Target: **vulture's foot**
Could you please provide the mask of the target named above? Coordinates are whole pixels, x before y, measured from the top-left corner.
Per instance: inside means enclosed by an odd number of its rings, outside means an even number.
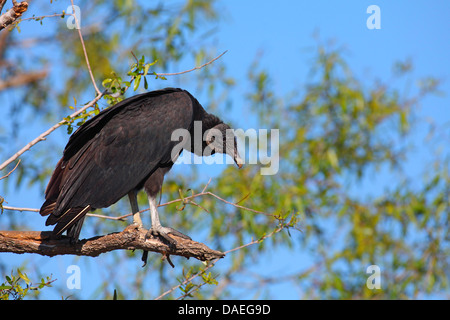
[[[192,240],[190,237],[172,228],[168,227],[166,227],[158,226],[157,228],[153,227],[149,229],[145,237],[147,239],[153,236],[154,237],[158,237],[162,238],[168,242],[170,246],[171,246],[175,247],[177,242],[177,241],[169,236],[169,234],[172,234],[181,238]]]
[[[144,227],[142,223],[134,222],[130,225],[138,229],[144,229]]]

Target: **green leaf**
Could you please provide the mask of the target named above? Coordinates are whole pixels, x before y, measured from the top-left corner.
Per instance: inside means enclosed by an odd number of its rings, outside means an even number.
[[[112,82],[113,80],[110,78],[108,78],[102,81],[102,86],[106,88],[107,88],[107,84]]]
[[[147,79],[148,78],[144,77],[144,87],[147,91],[148,88],[148,84]]]
[[[151,65],[150,64],[146,64],[144,68],[144,74],[142,75],[146,76],[148,72]]]
[[[334,149],[328,149],[327,152],[327,156],[329,161],[331,165],[334,169],[339,170],[339,163],[337,155]]]
[[[135,92],[138,88],[140,83],[141,77],[142,76],[138,75],[135,80],[134,85],[134,90]]]
[[[17,269],[18,274],[20,278],[24,280],[27,285],[29,285],[31,281],[29,279],[26,274],[24,274],[19,270],[21,269]]]
[[[10,285],[0,285],[0,290],[8,290],[12,289],[12,286]]]

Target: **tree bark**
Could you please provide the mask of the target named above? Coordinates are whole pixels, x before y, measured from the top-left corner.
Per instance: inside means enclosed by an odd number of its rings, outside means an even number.
[[[15,1],[13,1],[13,8],[12,8],[0,16],[0,30],[4,29],[5,28],[9,25],[11,24],[25,12],[28,8],[28,3],[26,2],[22,2],[18,3]],[[4,5],[4,3],[2,0],[2,4]]]
[[[175,247],[171,247],[157,238],[145,239],[146,230],[139,228],[134,225],[130,225],[121,232],[106,235],[82,240],[75,244],[71,244],[67,238],[54,239],[51,237],[52,231],[0,231],[0,252],[8,252],[20,254],[27,253],[34,253],[45,256],[67,255],[90,256],[95,257],[103,253],[119,249],[132,250],[136,249],[161,253],[167,258],[171,255],[183,256],[188,258],[192,257],[202,261],[208,261],[224,257],[224,253],[211,249],[204,244],[171,235],[177,242]]]

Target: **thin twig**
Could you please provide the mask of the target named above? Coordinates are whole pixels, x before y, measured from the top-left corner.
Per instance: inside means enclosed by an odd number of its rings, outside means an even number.
[[[73,118],[88,108],[96,103],[105,93],[101,93],[96,84],[89,61],[83,38],[81,32],[80,25],[76,15],[73,15],[79,35],[85,58],[88,70],[94,87],[98,95],[89,103],[82,108],[71,115],[69,117]],[[8,165],[15,160],[25,152],[29,150],[33,146],[39,142],[45,140],[45,137],[62,125],[66,123],[66,120],[62,120],[43,133],[26,145],[9,159],[0,165],[0,170],[2,170]],[[75,11],[73,0],[71,0],[73,11]]]
[[[250,193],[249,193],[240,200],[235,203],[238,204],[241,202],[242,202],[247,199],[250,195]]]
[[[86,62],[90,77],[96,92],[97,92],[97,95],[101,95],[101,93],[96,84],[92,70],[90,66],[89,60],[81,31],[81,27],[80,25],[76,14],[73,14],[74,19],[76,24],[76,28],[78,32],[80,40],[83,50]],[[72,11],[75,12],[75,8],[74,5],[73,0],[71,0],[72,7]]]
[[[24,1],[19,3],[16,2],[18,1],[13,0],[13,6],[11,9],[0,15],[0,30],[4,29],[5,28],[13,23],[27,11],[28,7],[28,3]],[[3,1],[0,3],[3,8],[4,3]]]
[[[204,193],[212,180],[212,178],[210,178],[208,182],[205,186],[202,191],[202,193]]]
[[[213,59],[199,66],[197,66],[188,70],[183,71],[174,73],[150,73],[152,74],[158,76],[156,77],[165,76],[171,76],[184,74],[197,70],[201,69],[217,60],[225,54],[229,50],[226,50],[221,54]],[[130,83],[134,80],[136,76],[132,76]],[[136,60],[137,60],[137,58],[132,51],[131,53]],[[139,73],[139,75],[144,75],[144,73]],[[128,89],[128,87],[125,88]]]
[[[12,207],[10,206],[3,206],[4,211],[5,210],[18,211],[22,212],[24,211],[37,212],[41,211],[39,209],[31,208]]]
[[[205,268],[194,274],[178,285],[171,288],[163,293],[159,296],[154,299],[158,300],[171,293],[180,287],[187,284],[191,282],[196,278],[203,274],[208,270],[212,268],[220,259],[216,259],[209,262],[209,265]],[[288,224],[281,224],[278,228],[256,240],[252,240],[252,241],[244,245],[229,250],[223,253],[227,254],[244,248],[261,242],[270,237],[271,237],[282,230],[288,226]],[[219,197],[217,198],[223,201],[227,202]],[[210,194],[208,193],[202,192],[202,194]],[[204,191],[207,188],[205,187]]]
[[[198,291],[201,287],[207,284],[207,282],[204,282],[199,285],[195,286],[192,287],[192,288],[182,295],[176,298],[175,300],[181,300],[191,295],[194,291]]]
[[[219,259],[217,259],[209,262],[210,264],[204,269],[194,274],[178,285],[171,288],[163,293],[159,296],[154,299],[155,300],[159,300],[165,296],[169,294],[180,287],[187,284],[187,283],[191,282],[196,278],[198,277],[206,271],[213,267],[215,264]]]
[[[229,250],[223,253],[227,254],[244,248],[252,245],[260,243],[266,239],[267,238],[271,237],[275,234],[279,232],[288,226],[287,224],[283,224],[278,227],[278,228],[274,230],[270,233],[266,235],[265,235],[260,238],[256,240],[252,240],[252,241],[248,243],[235,248]]]
[[[4,6],[4,5],[6,2],[6,0],[0,0],[0,15],[2,10]]]
[[[0,170],[3,170],[7,166],[14,161],[20,156],[27,151],[33,146],[41,141],[45,140],[46,135],[47,136],[55,130],[66,123],[66,120],[62,120],[54,125],[49,129],[44,132],[36,138],[27,144],[21,149],[11,157],[0,165]],[[103,96],[105,92],[99,95],[86,105],[80,109],[69,116],[71,118],[75,117],[84,111],[88,108],[92,106]]]
[[[58,13],[60,14],[55,14],[39,16],[35,17],[37,16],[27,18],[19,19],[15,22],[17,24],[24,21],[34,20],[37,21],[43,20],[45,18],[56,17],[73,16],[74,16],[74,14],[66,13]]]
[[[202,206],[198,204],[192,200],[190,200],[186,203],[189,203],[200,208],[208,213],[209,213],[211,212]]]
[[[187,284],[191,282],[198,277],[203,274],[208,270],[215,266],[215,264],[221,259],[214,259],[214,260],[207,262],[209,263],[206,268],[205,268],[194,274],[178,285],[171,288],[163,293],[159,296],[154,299],[158,300],[171,293],[180,287]],[[223,253],[226,254],[236,251],[249,246],[259,243],[268,238],[271,237],[285,228],[288,225],[282,225],[270,233],[262,237],[257,240],[254,240],[249,243],[229,250]]]
[[[1,180],[10,176],[12,173],[13,172],[17,169],[18,166],[21,161],[20,158],[17,163],[13,169],[8,173],[5,175],[1,177],[0,176],[0,180]]]
[[[227,50],[215,58],[204,64],[200,66],[195,67],[191,69],[180,72],[172,73],[156,73],[157,76],[168,76],[179,75],[191,72],[202,68],[212,63],[220,58],[226,53],[229,51]]]
[[[237,204],[226,200],[209,191],[202,191],[202,192],[185,197],[172,200],[165,203],[160,204],[156,207],[161,207],[180,202],[190,203],[196,206],[201,208],[207,212],[209,211],[202,206],[191,200],[202,196],[208,195],[214,197],[219,200],[225,203],[233,206],[237,208],[255,213],[262,214],[268,216],[275,216],[272,214],[256,210],[243,206]],[[132,213],[128,213],[128,214],[117,217],[106,216],[99,214],[86,214],[89,216],[113,220],[123,220],[128,217],[133,215]],[[18,211],[31,211],[38,212],[40,209],[35,209],[19,208],[4,206],[3,208],[7,210]],[[147,212],[150,208],[145,208],[147,209],[140,210],[139,213]],[[211,181],[211,179],[205,186],[203,190],[207,190],[206,189]]]
[[[261,214],[268,216],[273,216],[273,214],[270,214],[262,211],[256,210],[246,207],[239,205],[235,203],[230,202],[222,198],[211,192],[205,192],[204,194],[210,195],[225,203],[229,204],[235,207],[248,211],[256,213]]]
[[[137,65],[139,62],[139,61],[137,57],[136,56],[132,50],[131,53],[132,55],[136,61]]]
[[[15,160],[25,152],[29,150],[33,146],[39,142],[45,140],[45,137],[62,125],[67,121],[63,120],[57,124],[53,126],[25,146],[10,158],[6,161],[0,165],[0,170],[2,170],[8,165]],[[180,72],[176,73],[161,73],[156,75],[160,76],[184,74],[196,70],[200,69],[208,65],[217,60],[228,51],[224,51],[224,52],[215,58],[204,64],[185,71]],[[88,108],[96,103],[103,95],[107,93],[105,90],[103,93],[99,93],[96,98],[82,108],[77,111],[68,117],[73,118]],[[91,81],[92,79],[97,92],[99,92],[94,80],[87,56],[85,53],[86,62],[88,66],[89,73],[91,74]],[[84,52],[86,53],[84,44],[80,31],[80,38]],[[135,76],[133,76],[130,82],[134,80]],[[126,91],[128,88],[126,86]],[[75,20],[76,18],[74,14]]]

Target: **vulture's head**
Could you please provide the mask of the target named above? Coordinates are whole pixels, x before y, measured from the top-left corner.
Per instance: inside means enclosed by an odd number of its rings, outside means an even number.
[[[221,123],[206,131],[205,134],[205,140],[207,145],[210,150],[210,154],[219,153],[227,154],[234,159],[234,161],[240,169],[244,163],[239,154],[237,148],[236,137],[233,130],[226,124]]]

